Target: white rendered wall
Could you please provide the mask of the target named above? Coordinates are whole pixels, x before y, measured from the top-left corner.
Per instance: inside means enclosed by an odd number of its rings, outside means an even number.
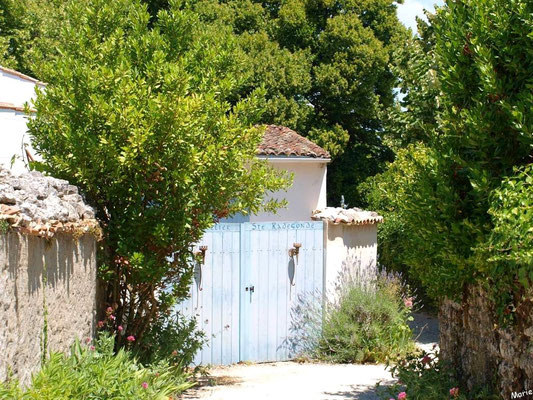
[[[326,207],[326,185],[327,163],[323,160],[300,159],[295,157],[292,159],[269,159],[269,161],[274,168],[281,170],[285,170],[293,174],[293,184],[286,192],[282,191],[266,196],[269,198],[286,199],[288,202],[288,207],[277,211],[277,213],[262,213],[250,216],[250,222],[291,221],[310,221],[313,210]]]
[[[325,289],[328,299],[333,301],[336,297],[336,291],[339,284],[359,277],[364,280],[371,279],[376,274],[377,248],[377,224],[359,225],[351,225],[326,223],[325,232],[325,256],[326,260],[325,271]]]
[[[0,69],[0,102],[10,103],[20,107],[23,107],[26,102],[30,102],[35,96],[35,86],[38,85],[42,88],[44,88],[44,84],[39,84],[31,80],[22,78],[16,75]]]
[[[12,173],[17,174],[27,171],[24,161],[26,157],[23,148],[23,143],[28,144],[27,148],[34,156],[35,154],[29,145],[29,138],[27,134],[27,116],[22,112],[4,109],[0,109],[0,163],[3,167],[11,169]],[[13,156],[16,156],[12,168],[11,163]]]
[[[27,117],[24,112],[15,110],[0,106],[0,163],[3,167],[10,168],[13,173],[17,174],[27,171],[25,161],[26,157],[23,147],[24,142],[32,155],[37,158],[35,152],[31,147],[29,138],[27,134]],[[31,102],[35,95],[35,85],[44,88],[44,85],[20,77],[0,69],[0,103],[10,104],[16,107],[24,107],[25,103]],[[12,156],[16,156],[13,166],[11,164]]]

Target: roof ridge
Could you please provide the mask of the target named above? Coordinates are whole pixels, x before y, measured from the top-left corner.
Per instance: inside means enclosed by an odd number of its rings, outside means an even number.
[[[22,79],[26,80],[42,85],[46,86],[47,84],[46,83],[39,80],[28,75],[22,73],[13,69],[8,68],[1,65],[0,66],[0,70],[5,72],[16,76]]]
[[[15,111],[19,112],[23,112],[25,111],[25,107],[23,106],[18,106],[12,103],[4,102],[0,102],[0,109],[12,110]],[[29,111],[33,113],[37,111],[36,110],[32,108],[30,108]]]
[[[269,124],[266,127],[262,142],[258,148],[258,155],[283,156],[308,157],[314,158],[327,159],[331,158],[330,154],[324,149],[309,139],[299,134],[295,131],[285,126]]]

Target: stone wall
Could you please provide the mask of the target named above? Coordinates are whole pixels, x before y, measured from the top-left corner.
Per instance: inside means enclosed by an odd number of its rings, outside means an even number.
[[[43,334],[47,328],[49,350],[66,351],[76,338],[82,339],[93,336],[96,305],[96,242],[94,236],[86,234],[75,240],[71,235],[59,234],[50,240],[14,232],[0,234],[0,355],[0,381],[5,379],[10,370],[26,384],[32,374],[40,365],[43,347]]]
[[[504,399],[510,399],[512,392],[521,392],[533,389],[533,292],[532,290],[515,312],[517,319],[516,323],[511,327],[502,328],[498,325],[493,305],[483,289],[479,287],[470,287],[465,293],[463,302],[459,304],[448,300],[443,303],[440,309],[440,344],[442,357],[452,362],[458,373],[470,389],[481,386],[493,386]]]
[[[0,166],[0,382],[13,373],[24,384],[28,384],[32,373],[39,368],[44,351],[67,351],[76,338],[83,340],[94,335],[97,289],[96,272],[96,244],[101,232],[92,208],[86,205],[77,188],[66,181],[49,177],[37,172],[14,175]]]

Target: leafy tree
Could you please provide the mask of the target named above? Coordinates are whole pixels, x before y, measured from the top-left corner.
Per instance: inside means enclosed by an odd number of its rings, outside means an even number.
[[[16,57],[17,51],[17,43],[16,39],[20,28],[20,12],[21,8],[18,2],[11,0],[0,0],[0,65],[13,68],[17,67],[17,61]]]
[[[231,104],[226,99],[235,98],[235,92],[240,86],[241,66],[233,34],[221,24],[204,25],[191,10],[182,9],[179,1],[172,1],[168,10],[159,11],[157,20],[152,25],[146,6],[135,0],[90,0],[83,2],[72,0],[66,3],[64,14],[53,29],[58,34],[56,51],[37,58],[36,65],[42,78],[49,82],[45,94],[40,93],[35,104],[37,115],[29,124],[33,144],[45,160],[43,168],[80,186],[95,209],[106,233],[101,250],[100,275],[106,283],[105,300],[126,334],[118,339],[133,335],[139,340],[159,313],[167,311],[173,302],[186,296],[191,278],[191,248],[208,228],[220,218],[239,212],[255,212],[262,208],[272,210],[281,204],[274,201],[262,204],[265,190],[278,190],[286,185],[287,179],[254,157],[263,129],[253,127],[262,112],[262,92],[255,91]]]
[[[531,224],[533,220],[533,164],[530,163],[525,167],[516,170],[516,174],[506,178],[500,187],[492,193],[491,206],[489,210],[494,226],[487,249],[491,255],[489,261],[497,263],[505,262],[515,266],[533,266],[533,228]],[[533,280],[530,275],[525,273],[518,273],[527,279]],[[528,286],[528,283],[523,282],[524,286]]]
[[[18,1],[8,0],[0,0],[0,64],[13,68],[21,72],[40,78],[40,71],[38,67],[41,58],[45,58],[54,53],[58,39],[60,23],[64,16],[64,0],[22,0]]]
[[[486,256],[474,250],[480,244],[484,244],[495,227],[489,214],[491,193],[500,186],[503,180],[514,174],[514,168],[531,163],[531,149],[533,145],[533,100],[531,93],[533,62],[532,53],[523,50],[533,46],[531,31],[533,4],[527,1],[484,0],[476,2],[472,1],[448,2],[447,7],[437,14],[436,33],[437,43],[436,47],[445,108],[442,118],[443,142],[439,165],[448,171],[446,184],[454,189],[454,198],[447,204],[457,212],[454,224],[450,226],[452,232],[470,244],[470,249],[463,252],[465,268],[471,278],[485,277],[497,284],[499,279],[486,271]],[[506,274],[512,277],[517,270],[507,270]]]
[[[330,203],[338,203],[342,194],[350,205],[358,205],[364,202],[357,185],[366,178],[382,171],[385,161],[392,161],[393,154],[383,142],[381,108],[392,104],[396,79],[390,67],[391,55],[407,38],[406,31],[396,17],[396,0],[344,0],[337,2],[326,0],[294,0],[267,2],[248,0],[196,0],[192,2],[181,2],[180,8],[195,11],[206,24],[229,25],[237,36],[236,52],[240,54],[241,79],[236,84],[240,87],[228,99],[233,105],[259,88],[265,88],[265,111],[260,121],[290,126],[326,148],[334,157],[328,176]],[[23,0],[22,28],[17,52],[18,68],[42,79],[39,59],[49,57],[54,53],[60,34],[56,15],[64,16],[64,2],[60,0]],[[144,0],[151,15],[150,26],[156,23],[159,10],[169,10],[169,0]]]
[[[407,38],[403,46],[398,47],[394,52],[391,60],[392,72],[398,79],[397,88],[400,94],[397,100],[389,107],[385,107],[381,113],[384,127],[384,135],[386,142],[393,150],[405,147],[410,144],[419,142],[426,143],[432,142],[436,136],[436,130],[438,126],[437,116],[442,109],[439,99],[440,91],[440,85],[437,75],[437,62],[435,56],[435,39],[434,30],[431,22],[434,18],[432,14],[426,13],[430,22],[418,19],[418,34]]]
[[[412,235],[417,233],[407,227],[405,221],[407,216],[403,215],[404,204],[412,194],[417,175],[417,165],[424,165],[427,161],[428,146],[438,140],[438,116],[442,109],[439,98],[440,86],[437,76],[437,66],[434,48],[435,44],[434,31],[431,24],[418,18],[418,34],[407,39],[404,45],[395,50],[391,61],[392,71],[398,78],[398,87],[400,94],[394,103],[381,111],[384,128],[383,137],[388,146],[395,151],[396,161],[383,173],[370,178],[359,187],[370,208],[382,214],[385,222],[378,227],[379,244],[378,249],[380,263],[389,270],[398,271],[409,281],[412,287],[416,288],[418,297],[424,300],[426,306],[430,305],[431,301],[426,294],[418,272],[412,274],[406,260],[411,254],[410,247],[413,240]],[[434,18],[431,14],[427,14],[431,23]]]
[[[245,60],[243,74],[250,77],[238,93],[241,97],[258,87],[265,87],[267,104],[262,121],[290,126],[326,148],[335,158],[328,174],[330,202],[338,203],[342,193],[353,206],[362,201],[357,185],[363,179],[380,171],[385,160],[391,160],[392,155],[381,139],[382,126],[379,111],[381,107],[392,103],[395,78],[389,67],[390,55],[406,35],[396,16],[396,3],[390,0],[346,0],[334,2],[327,0],[314,1],[304,0],[264,2],[248,0],[198,0],[191,5],[206,22],[220,21],[232,27],[237,36]]]
[[[529,174],[533,142],[532,124],[533,99],[531,95],[533,58],[528,49],[532,48],[531,31],[533,4],[525,0],[463,0],[449,2],[437,11],[434,24],[436,69],[441,88],[438,103],[442,109],[437,112],[435,135],[424,146],[413,145],[398,153],[398,157],[386,173],[376,179],[375,185],[402,222],[404,231],[409,232],[403,244],[402,259],[421,280],[434,298],[459,296],[470,282],[485,282],[492,291],[500,311],[513,308],[523,287],[515,283],[531,279],[530,242],[526,226],[531,223],[527,197],[531,178]],[[502,233],[511,229],[518,230],[505,238]]]
[[[488,260],[483,272],[490,277],[492,293],[494,297],[498,313],[505,320],[514,320],[514,314],[522,303],[522,310],[530,310],[529,303],[524,302],[523,294],[526,289],[530,289],[533,280],[533,165],[531,163],[524,167],[517,169],[515,174],[505,179],[500,187],[491,194],[491,207],[489,211],[494,228],[490,234],[487,242],[478,249]]]

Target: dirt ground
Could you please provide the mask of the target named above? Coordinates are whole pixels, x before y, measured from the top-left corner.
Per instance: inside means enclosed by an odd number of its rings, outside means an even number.
[[[439,326],[437,317],[435,316],[424,313],[414,313],[413,316],[414,320],[409,323],[410,327],[413,332],[413,337],[418,347],[428,352],[433,350],[434,345],[438,344],[439,340]]]
[[[194,399],[229,400],[344,400],[348,399],[369,400],[380,400],[376,392],[376,383],[386,385],[394,383],[394,379],[384,365],[360,365],[284,362],[276,363],[246,364],[214,367],[209,370],[210,375],[202,379],[199,386],[186,392],[183,399],[190,400]],[[418,346],[429,352],[438,341],[438,323],[435,318],[424,314],[415,314],[411,325]]]
[[[379,382],[389,384],[393,382],[392,377],[383,365],[350,365],[328,364],[301,364],[294,362],[279,362],[248,365],[240,364],[227,367],[218,367],[211,369],[207,385],[191,390],[185,395],[183,399],[242,400],[338,400],[345,399],[376,400],[380,399],[375,395],[375,385]]]

